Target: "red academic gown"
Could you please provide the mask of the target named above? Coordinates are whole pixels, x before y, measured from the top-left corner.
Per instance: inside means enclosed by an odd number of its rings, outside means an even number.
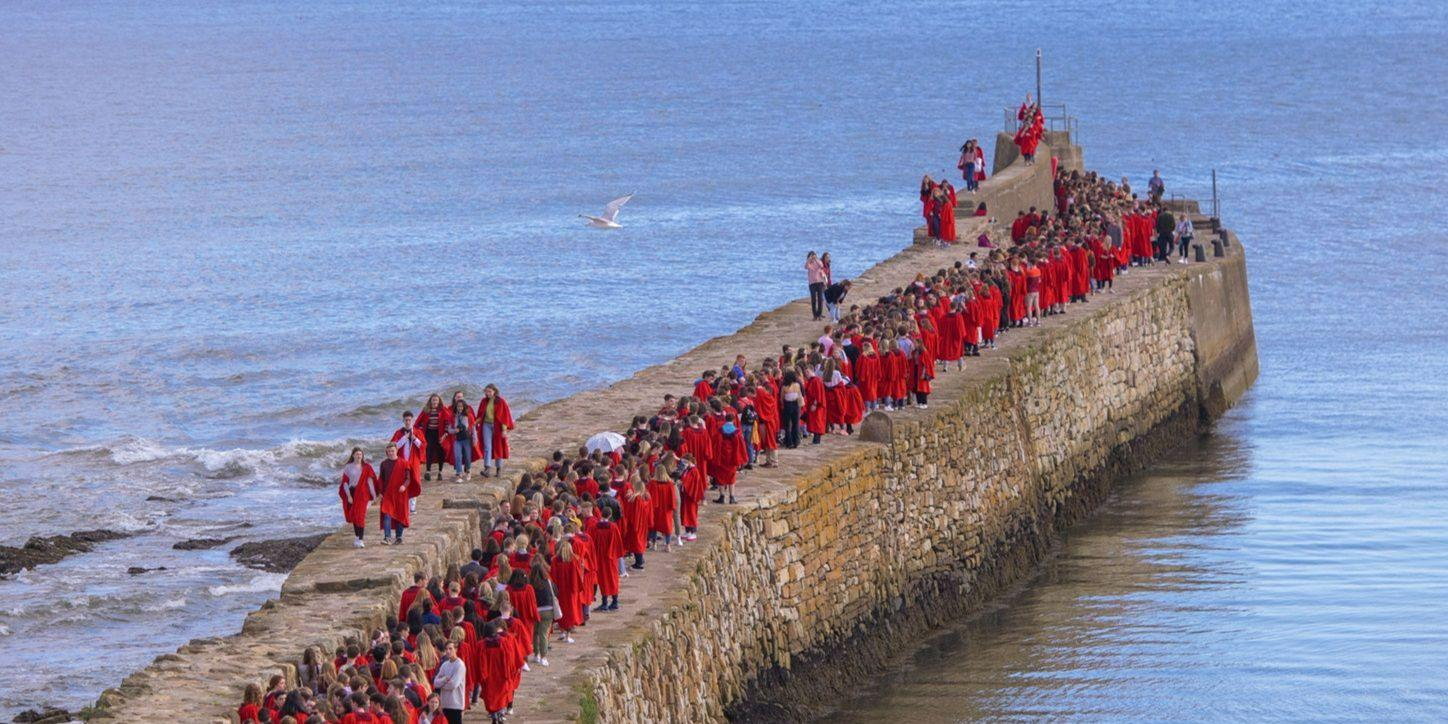
[[[392,465],[386,480],[382,481],[380,511],[405,527],[410,527],[409,499],[411,492],[417,484],[417,469],[399,458]]]
[[[994,295],[994,285],[984,284],[978,297],[980,301],[982,317],[981,330],[983,342],[990,342],[994,340],[1000,323],[1001,299]]]
[[[648,492],[651,505],[651,522],[649,528],[649,533],[658,533],[667,537],[673,534],[673,514],[677,507],[677,493],[675,485],[671,480],[651,480],[648,484]]]
[[[504,710],[511,703],[521,669],[526,657],[518,648],[507,641],[507,636],[500,635],[487,638],[480,642],[473,657],[482,685],[482,701],[489,714]]]
[[[707,491],[707,481],[703,469],[696,465],[691,465],[684,472],[681,478],[681,524],[687,528],[697,528],[699,524],[698,517],[698,509]]]
[[[437,428],[439,436],[440,445],[451,417],[446,408],[442,408],[435,414],[425,410],[420,411],[415,421],[414,430],[417,436],[423,440],[422,454],[420,460],[421,465],[444,465],[445,459],[429,459],[427,455],[426,434],[430,421],[434,414],[437,418]],[[448,446],[444,445],[445,457]]]
[[[1010,291],[1010,308],[1008,316],[1010,322],[1014,324],[1022,319],[1025,315],[1025,300],[1026,278],[1024,272],[1020,270],[1008,270],[1007,275]]]
[[[692,454],[696,463],[700,465],[707,465],[713,454],[712,436],[710,430],[706,427],[686,427],[681,433],[684,440],[683,453]]]
[[[513,609],[513,615],[522,625],[527,634],[520,639],[525,655],[531,655],[533,651],[532,634],[534,627],[541,619],[536,600],[536,595],[530,584],[524,584],[520,586],[508,585],[507,590]]]
[[[706,401],[715,394],[714,388],[710,382],[700,379],[695,384],[692,395],[701,401]]]
[[[1084,297],[1090,293],[1090,262],[1088,261],[1090,252],[1084,247],[1080,245],[1075,245],[1069,248],[1070,255],[1073,265],[1072,288],[1070,293],[1074,296]]]
[[[948,197],[940,207],[940,229],[939,238],[943,241],[954,243],[957,239],[955,209],[957,201],[955,190],[947,185],[946,190]]]
[[[560,557],[555,557],[550,565],[549,572],[556,590],[556,602],[559,608],[557,624],[561,630],[568,631],[582,624],[582,606],[587,604],[592,598],[591,591],[586,589],[579,559],[565,561]]]
[[[623,554],[641,554],[646,550],[647,536],[652,520],[652,511],[651,500],[646,493],[636,495],[632,490],[627,490],[619,497],[623,514]]]
[[[494,398],[494,419],[491,440],[493,459],[504,460],[509,458],[509,443],[505,433],[514,429],[515,425],[509,405],[503,397],[500,395]],[[486,396],[480,400],[476,413],[478,422],[475,435],[477,439],[475,444],[476,454],[480,456],[483,445],[481,440],[483,412],[487,401]]]
[[[805,405],[802,417],[806,427],[810,434],[821,435],[826,432],[828,416],[828,405],[826,391],[822,380],[817,376],[811,376],[806,382],[804,386]]]
[[[715,452],[715,459],[711,462],[710,471],[718,484],[724,486],[733,486],[736,481],[738,469],[748,461],[748,455],[742,431],[739,427],[737,419],[731,416],[728,421],[735,426],[734,434],[726,434],[721,430],[715,438],[719,447]]]
[[[772,381],[756,388],[756,394],[755,407],[758,418],[756,429],[759,439],[757,448],[764,451],[773,450],[778,447],[778,434],[781,426],[779,405],[776,391]]]
[[[596,564],[597,584],[601,594],[605,596],[617,596],[619,591],[619,580],[618,560],[623,554],[623,539],[621,527],[609,521],[600,521],[592,532],[594,559]]]
[[[881,359],[873,350],[869,353],[863,354],[857,359],[856,379],[855,381],[860,390],[862,401],[867,402],[872,402],[879,398],[879,388],[881,372]]]
[[[598,566],[592,530],[597,524],[597,518],[591,518],[589,523],[585,524],[584,529],[573,536],[572,545],[582,575],[584,584],[580,605],[588,605],[592,600],[598,584]]]
[[[409,490],[409,497],[415,498],[421,495],[420,473],[426,453],[426,443],[423,435],[414,425],[413,429],[400,428],[394,432],[391,441],[398,449],[398,458],[406,462],[413,467],[415,472],[412,483],[413,488]]]
[[[352,482],[344,468],[338,490],[342,505],[345,520],[350,524],[357,527],[365,527],[366,521],[366,512],[372,498],[372,491],[369,487],[375,488],[377,483],[377,477],[374,469],[369,463],[363,462],[361,466],[360,480]],[[349,488],[351,492],[351,504],[348,503],[348,492]]]
[[[454,441],[455,415],[449,407],[444,419],[447,424],[440,438],[445,454],[447,464],[454,464],[454,452],[453,445]],[[474,462],[480,460],[482,452],[476,433],[477,419],[472,407],[468,407],[466,413],[468,433],[472,442],[472,451],[471,456]]]

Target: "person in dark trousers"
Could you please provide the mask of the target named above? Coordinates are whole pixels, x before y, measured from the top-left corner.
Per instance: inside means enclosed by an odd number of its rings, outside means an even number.
[[[823,319],[824,309],[824,298],[823,293],[826,286],[826,271],[823,263],[814,251],[809,251],[804,267],[807,271],[808,285],[813,319],[817,321]]]
[[[840,321],[839,307],[844,301],[853,283],[846,279],[826,287],[823,292],[823,298],[828,309],[831,321],[836,323]]]
[[[1157,235],[1156,244],[1156,258],[1166,263],[1171,263],[1170,258],[1174,245],[1174,238],[1177,222],[1171,212],[1163,208],[1157,217],[1155,230]]]

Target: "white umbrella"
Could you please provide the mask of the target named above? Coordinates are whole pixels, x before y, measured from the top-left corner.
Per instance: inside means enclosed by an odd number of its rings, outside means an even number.
[[[602,432],[590,437],[586,443],[586,448],[591,452],[600,451],[606,453],[612,452],[623,448],[626,444],[626,439],[620,434],[613,432]]]

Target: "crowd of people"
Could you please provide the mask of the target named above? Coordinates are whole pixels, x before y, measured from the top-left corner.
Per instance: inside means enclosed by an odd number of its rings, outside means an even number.
[[[243,723],[409,723],[460,722],[463,710],[480,706],[497,722],[512,713],[514,691],[531,665],[546,666],[551,645],[571,642],[593,617],[621,610],[627,578],[645,570],[647,556],[695,541],[703,505],[734,505],[739,476],[778,464],[780,452],[854,433],[866,413],[928,407],[933,381],[996,347],[1001,337],[1112,290],[1115,275],[1162,258],[1163,229],[1180,229],[1158,196],[1139,201],[1124,178],[1118,185],[1091,173],[1063,170],[1055,175],[1055,208],[1023,210],[1011,226],[1011,244],[924,274],[867,303],[848,303],[849,280],[834,281],[828,254],[809,253],[805,263],[814,320],[824,322],[819,337],[759,360],[739,355],[699,374],[690,390],[664,396],[657,408],[635,416],[618,444],[554,451],[541,471],[524,473],[489,521],[483,547],[439,577],[418,573],[385,626],[331,654],[308,649],[294,690],[277,677],[267,688],[249,687],[238,713]],[[342,471],[339,491],[345,515],[362,547],[369,501],[379,499],[384,543],[401,544],[423,482],[441,479],[450,465],[454,480],[465,480],[476,463],[485,475],[501,475],[514,422],[499,389],[490,385],[475,407],[456,392],[448,406],[435,394],[417,414],[404,413],[376,470],[356,448]]]

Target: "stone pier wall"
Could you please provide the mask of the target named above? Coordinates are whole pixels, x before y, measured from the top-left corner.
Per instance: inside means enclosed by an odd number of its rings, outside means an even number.
[[[1116,476],[1149,460],[1205,422],[1203,392],[1223,398],[1240,393],[1256,374],[1255,349],[1245,303],[1245,264],[1237,256],[1181,270],[992,360],[992,375],[941,378],[928,409],[880,421],[887,445],[864,443],[800,477],[794,486],[727,517],[721,537],[688,576],[686,602],[654,617],[630,647],[617,647],[607,665],[590,672],[586,708],[606,722],[721,720],[727,716],[776,721],[798,719],[829,705],[892,649],[892,642],[970,609],[1026,573],[1050,547],[1058,531],[1094,508]]]

